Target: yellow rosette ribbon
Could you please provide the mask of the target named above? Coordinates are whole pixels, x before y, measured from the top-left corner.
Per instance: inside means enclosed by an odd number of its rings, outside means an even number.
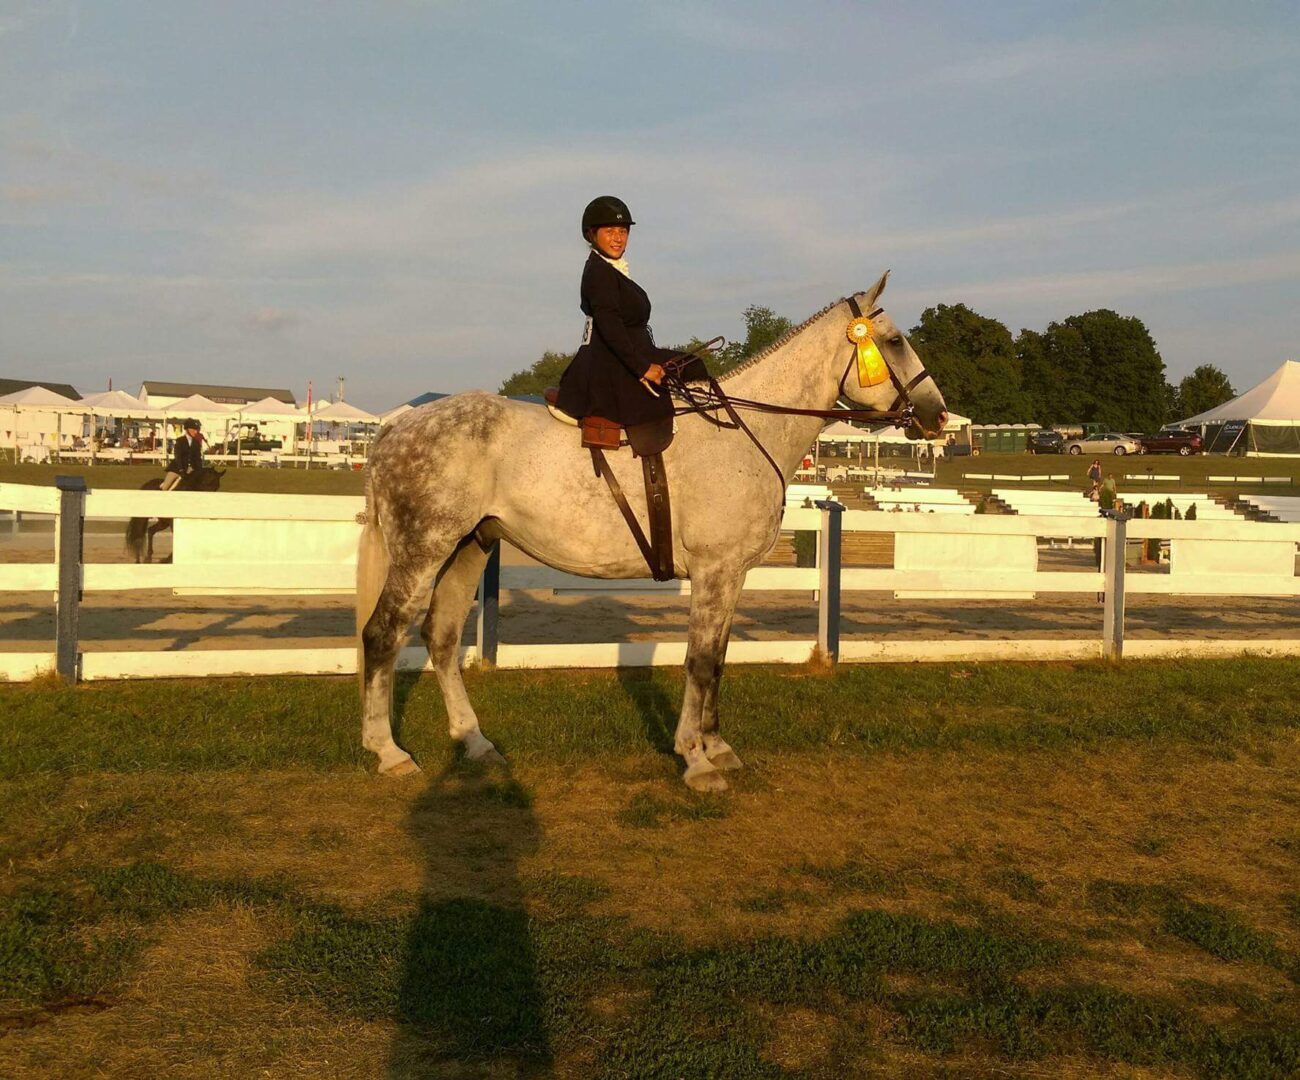
[[[873,338],[874,328],[870,319],[865,316],[853,319],[848,325],[846,335],[849,341],[857,346],[857,373],[860,386],[865,388],[878,385],[888,380],[890,371]]]

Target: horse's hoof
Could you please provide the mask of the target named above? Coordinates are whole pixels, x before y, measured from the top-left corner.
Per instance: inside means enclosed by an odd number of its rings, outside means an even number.
[[[683,777],[684,782],[691,790],[699,792],[718,792],[727,790],[728,786],[727,782],[720,772],[707,761],[702,761],[689,767]]]
[[[416,762],[408,756],[392,765],[380,768],[380,774],[391,778],[395,778],[417,774],[422,771]]]
[[[469,760],[475,761],[483,765],[502,766],[507,765],[507,759],[498,751],[493,746],[489,745],[488,749],[480,754],[476,757],[469,757]]]
[[[717,769],[721,771],[730,771],[742,769],[744,764],[734,751],[729,748],[720,752],[715,756],[711,754],[708,758],[709,762]]]

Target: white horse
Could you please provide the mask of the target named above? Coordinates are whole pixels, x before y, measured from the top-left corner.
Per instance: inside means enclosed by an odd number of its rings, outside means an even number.
[[[377,755],[379,771],[396,776],[419,768],[393,738],[390,720],[394,665],[412,620],[433,591],[421,631],[449,713],[450,733],[471,760],[501,760],[482,732],[460,676],[460,637],[492,544],[503,539],[545,564],[573,574],[609,580],[646,577],[646,562],[574,428],[558,422],[543,408],[483,392],[466,392],[416,408],[388,427],[374,445],[367,469],[366,524],[360,540],[357,576],[357,623],[363,745]],[[784,491],[768,461],[745,433],[687,413],[664,457],[674,507],[674,562],[677,576],[692,581],[686,685],[674,746],[685,761],[684,781],[696,791],[726,788],[723,771],[741,767],[741,760],[718,733],[717,698],[732,618],[746,573],[775,546],[781,525]],[[798,409],[831,410],[842,393],[860,408],[891,409],[904,399],[912,406],[912,437],[934,437],[947,421],[943,398],[905,337],[877,304],[888,273],[869,290],[831,304],[720,380],[728,395]],[[747,424],[788,481],[826,420],[822,417],[753,412]],[[890,370],[884,383],[864,387],[854,375],[859,353],[845,332],[858,313],[870,313],[869,332]],[[641,520],[647,519],[640,467],[630,450],[606,454],[610,466]]]

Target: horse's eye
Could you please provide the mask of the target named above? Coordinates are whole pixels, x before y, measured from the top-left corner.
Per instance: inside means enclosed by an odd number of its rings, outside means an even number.
[[[897,335],[889,339],[889,344],[896,347],[901,347],[905,341],[901,335]]]

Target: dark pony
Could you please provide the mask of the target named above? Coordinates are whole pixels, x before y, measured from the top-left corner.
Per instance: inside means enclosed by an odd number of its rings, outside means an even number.
[[[126,550],[136,563],[153,561],[153,540],[157,533],[172,528],[172,518],[157,518],[153,525],[149,525],[150,518],[136,517],[129,520],[125,536]],[[219,490],[224,471],[206,466],[182,477],[174,490],[213,492]],[[157,477],[143,484],[139,490],[159,491],[163,480]]]

